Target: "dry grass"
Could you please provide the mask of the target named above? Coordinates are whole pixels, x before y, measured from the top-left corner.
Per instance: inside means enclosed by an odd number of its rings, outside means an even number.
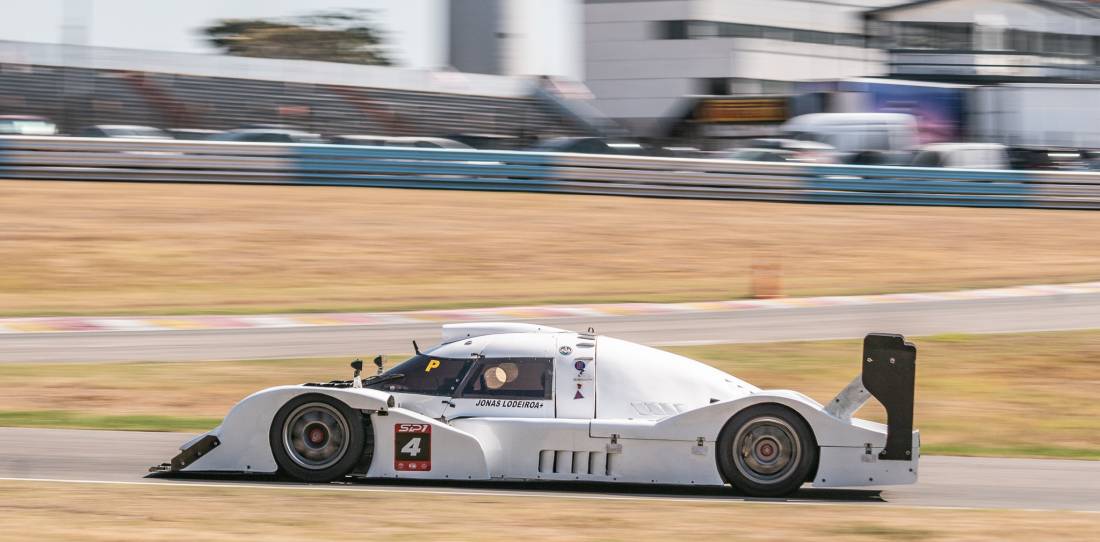
[[[489,495],[451,496],[417,494],[225,487],[70,485],[55,483],[0,482],[0,529],[6,540],[184,540],[346,540],[364,537],[385,540],[552,540],[628,540],[634,542],[692,539],[709,540],[989,540],[1018,541],[1043,540],[1090,540],[1100,529],[1100,515],[1083,513],[924,509],[858,506],[773,505],[732,502],[607,501],[603,500]],[[787,512],[779,522],[776,513]]]
[[[215,186],[3,181],[0,185],[0,314],[239,312],[380,309],[583,301],[692,300],[741,297],[748,294],[752,264],[780,265],[787,295],[872,293],[1100,279],[1100,213],[1086,212],[913,207],[797,205],[548,195],[319,187]]]
[[[326,381],[350,376],[349,359],[298,359],[288,360],[166,363],[52,364],[0,364],[0,411],[41,411],[72,410],[77,404],[82,413],[93,415],[139,415],[221,418],[233,404],[254,391],[272,386],[311,381]]]
[[[919,349],[916,418],[925,452],[982,455],[1100,458],[1100,403],[1094,398],[1100,387],[1100,331],[999,335],[947,336],[915,339]],[[213,426],[236,401],[257,390],[274,385],[348,377],[347,359],[309,359],[303,360],[170,363],[94,364],[0,364],[0,425],[174,430],[203,430]],[[763,386],[800,390],[825,403],[859,371],[860,345],[858,341],[821,342],[704,346],[673,349]],[[882,408],[872,400],[859,415],[882,420]]]

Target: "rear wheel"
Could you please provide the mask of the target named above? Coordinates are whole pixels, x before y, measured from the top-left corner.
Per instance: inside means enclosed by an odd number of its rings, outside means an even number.
[[[365,443],[365,434],[362,413],[349,407],[339,400],[323,394],[305,394],[288,401],[275,415],[269,433],[269,440],[274,457],[281,471],[299,480],[310,482],[327,482],[342,478],[351,472],[363,455]]]
[[[787,495],[797,490],[808,477],[816,462],[818,449],[812,431],[807,424],[797,413],[781,405],[769,404],[749,408],[732,417],[721,432],[717,445],[719,466],[725,479],[740,491],[750,496],[763,497],[775,497]]]

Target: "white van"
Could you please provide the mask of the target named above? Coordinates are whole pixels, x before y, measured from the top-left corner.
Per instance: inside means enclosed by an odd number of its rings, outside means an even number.
[[[913,158],[911,165],[915,167],[933,167],[975,169],[1009,169],[1010,165],[1008,154],[1005,146],[997,143],[939,143],[923,146]]]
[[[911,115],[899,113],[815,113],[793,117],[781,126],[781,130],[790,138],[817,141],[832,146],[842,153],[854,153],[862,151],[894,152],[912,149],[918,144],[918,135],[916,119]]]

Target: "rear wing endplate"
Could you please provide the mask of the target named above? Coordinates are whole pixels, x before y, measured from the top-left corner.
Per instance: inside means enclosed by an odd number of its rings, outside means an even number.
[[[838,418],[847,420],[872,396],[884,406],[887,414],[887,436],[886,445],[879,455],[880,460],[910,460],[912,455],[913,409],[914,402],[916,349],[914,345],[905,341],[903,336],[894,334],[869,334],[864,338],[862,372],[825,407],[826,412]]]

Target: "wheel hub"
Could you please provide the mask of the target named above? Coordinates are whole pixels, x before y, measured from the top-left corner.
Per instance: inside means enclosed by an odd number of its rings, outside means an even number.
[[[776,455],[777,448],[770,442],[762,442],[757,445],[757,455],[766,460],[770,460],[774,458],[777,454]]]
[[[308,443],[309,444],[314,447],[321,447],[327,439],[328,433],[324,426],[319,424],[314,424],[309,427],[307,431]]]
[[[317,470],[326,468],[340,461],[347,451],[350,432],[343,416],[330,405],[323,403],[308,403],[297,408],[288,416],[283,427],[283,440],[284,448],[291,460],[306,469]]]
[[[744,476],[760,483],[775,483],[788,477],[797,467],[801,454],[801,447],[797,434],[793,428],[782,419],[771,417],[761,417],[753,420],[741,427],[734,440],[733,454],[736,467]]]

